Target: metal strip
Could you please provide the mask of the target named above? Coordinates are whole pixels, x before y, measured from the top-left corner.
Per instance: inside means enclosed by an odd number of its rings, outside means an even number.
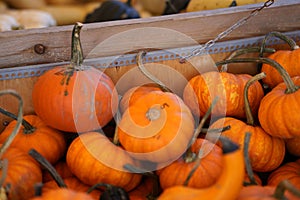
[[[56,66],[61,65],[68,64],[68,62],[61,62],[55,63],[34,65],[11,68],[4,68],[0,69],[0,80],[7,80],[21,78],[25,78],[39,76],[46,71]],[[84,64],[100,69],[111,67],[119,67],[126,66],[132,64],[136,64],[135,58],[137,54],[127,54],[125,55],[120,55],[116,56],[104,57],[92,59],[85,59]],[[241,48],[253,46],[259,46],[264,36],[256,37],[222,42],[215,43],[215,45],[207,49],[207,54],[213,54],[231,52]],[[193,46],[163,50],[152,51],[147,53],[145,57],[145,63],[150,62],[156,62],[181,58],[191,53],[194,49],[199,48],[199,45]],[[300,41],[300,30],[296,31],[284,33],[296,41]],[[284,42],[277,38],[272,38],[268,40],[268,45],[283,44]]]

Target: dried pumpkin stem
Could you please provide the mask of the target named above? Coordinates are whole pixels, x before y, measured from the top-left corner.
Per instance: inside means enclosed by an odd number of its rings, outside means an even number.
[[[8,160],[6,159],[4,159],[0,161],[1,163],[1,171],[0,184],[0,188],[2,188],[4,183],[7,176],[8,168]]]
[[[83,24],[79,22],[78,22],[74,25],[72,33],[71,56],[71,67],[75,68],[76,69],[82,65],[83,61],[83,53],[80,38],[80,32],[82,28]]]
[[[251,163],[249,155],[249,146],[250,142],[251,134],[250,132],[246,132],[245,134],[244,141],[244,145],[243,152],[245,161],[246,171],[250,181],[250,183],[243,183],[246,185],[257,185],[257,183],[254,177],[254,173],[252,169]]]
[[[260,72],[262,73],[257,74],[248,80],[246,84],[245,83],[244,94],[245,110],[247,122],[248,125],[254,126],[254,120],[250,105],[249,101],[248,96],[249,87],[254,83],[257,81],[262,79],[266,77],[266,74],[264,72]]]
[[[139,51],[137,55],[136,60],[138,67],[143,74],[152,81],[157,84],[158,84],[158,86],[163,90],[161,91],[168,92],[172,92],[169,88],[158,79],[154,76],[144,67],[143,63],[143,59],[146,54],[146,52],[144,51]]]
[[[229,59],[235,58],[242,55],[250,53],[260,53],[260,51],[262,51],[264,53],[274,53],[276,50],[273,48],[265,48],[261,50],[262,49],[260,48],[262,47],[248,47],[250,48],[245,48],[239,49],[235,51],[231,54],[229,56],[226,60],[231,60]],[[227,72],[228,69],[227,64],[225,64],[221,66],[220,71],[221,72]]]
[[[62,178],[48,160],[44,158],[41,154],[34,149],[32,149],[27,153],[32,157],[42,166],[48,171],[51,176],[55,181],[59,187],[63,188],[67,188],[67,186],[64,182]]]
[[[0,96],[4,95],[9,94],[17,98],[19,102],[18,110],[17,121],[16,125],[13,130],[9,137],[6,140],[2,145],[0,149],[0,158],[4,157],[3,156],[3,155],[14,139],[18,132],[22,124],[23,116],[23,101],[21,97],[16,91],[12,90],[2,90],[4,91],[0,91]]]
[[[127,193],[124,189],[110,184],[104,183],[96,183],[88,189],[86,193],[90,193],[96,189],[99,188],[104,187],[106,190],[101,194],[100,199],[116,199],[129,200],[129,197]]]
[[[22,125],[24,128],[24,133],[27,134],[32,133],[37,129],[34,127],[27,121],[23,118],[22,121]],[[0,108],[0,113],[1,113],[15,120],[17,120],[17,116],[14,114],[2,108]]]
[[[290,183],[290,181],[286,180],[284,180],[280,182],[277,186],[273,195],[272,195],[274,198],[279,200],[284,199],[284,194],[286,190],[287,190],[294,195],[298,197],[300,197],[300,190]]]
[[[274,67],[279,73],[283,79],[287,88],[285,92],[287,94],[293,93],[297,91],[300,88],[294,84],[290,76],[286,70],[277,62],[276,61],[269,58],[264,58],[258,57],[260,58],[236,58],[228,60],[226,60],[215,63],[217,66],[230,63],[243,63],[250,62],[259,63],[263,63],[268,64]]]
[[[262,57],[264,52],[267,40],[271,37],[276,37],[284,41],[290,46],[291,50],[295,50],[299,48],[299,47],[293,39],[282,33],[281,32],[273,31],[274,32],[269,32],[264,38],[261,45],[260,50],[260,57]]]

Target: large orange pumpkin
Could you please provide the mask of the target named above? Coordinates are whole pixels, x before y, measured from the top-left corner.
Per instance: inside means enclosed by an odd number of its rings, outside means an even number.
[[[133,160],[129,156],[122,148],[117,146],[110,141],[106,136],[100,133],[96,132],[88,132],[86,133],[80,134],[80,136],[73,140],[67,151],[66,160],[70,170],[77,177],[84,183],[88,185],[94,185],[98,183],[105,183],[113,185],[124,188],[126,191],[130,191],[138,185],[141,179],[141,174],[135,174],[125,170],[124,165],[129,164],[134,165]]]
[[[118,96],[111,79],[101,71],[89,66],[85,66],[82,64],[83,58],[80,40],[80,32],[82,25],[81,23],[77,23],[74,27],[72,37],[72,50],[71,61],[69,65],[59,66],[52,69],[41,75],[33,87],[32,98],[34,109],[37,115],[48,125],[59,130],[70,132],[84,132],[98,129],[106,125],[112,118],[118,106]]]
[[[267,57],[278,62],[288,73],[291,77],[298,76],[300,76],[300,65],[299,61],[300,57],[300,49],[296,42],[292,40],[293,39],[289,37],[282,33],[278,32],[270,32],[270,33],[266,35],[264,40],[266,41],[270,36],[274,36],[279,38],[287,42],[292,50],[278,50],[274,53],[271,54]],[[267,75],[263,80],[263,82],[269,86],[271,88],[273,88],[280,83],[284,81],[283,80],[280,74],[275,68],[268,64],[263,64],[261,70],[261,71],[266,73]]]
[[[214,109],[214,116],[228,116],[240,118],[245,118],[245,110],[243,109],[244,103],[243,94],[243,90],[246,83],[251,77],[251,75],[245,74],[235,74],[224,72],[211,71],[194,77],[189,81],[184,90],[183,97],[184,101],[189,107],[196,116],[203,116],[206,112],[211,104],[212,100],[217,96],[221,97],[219,101]],[[250,87],[248,97],[250,102],[251,108],[253,113],[256,113],[259,105],[260,99],[264,96],[263,91],[261,86],[257,83]]]
[[[228,126],[232,127],[229,130],[222,132],[222,135],[227,137],[234,141],[242,146],[244,146],[245,133],[249,131],[252,135],[249,146],[249,155],[251,162],[252,167],[254,171],[265,172],[271,171],[277,168],[282,162],[284,158],[285,154],[285,144],[283,140],[279,138],[274,137],[265,132],[259,125],[255,125],[254,121],[249,104],[247,96],[249,86],[258,80],[262,78],[264,74],[258,74],[249,80],[246,84],[244,94],[244,98],[247,122],[242,121],[242,120],[230,117],[221,118],[214,122],[211,126],[211,128],[221,128],[224,126]]]
[[[163,164],[172,162],[181,156],[186,150],[194,132],[194,119],[190,110],[184,103],[180,97],[173,93],[158,91],[152,91],[136,100],[123,114],[121,119],[117,127],[116,132],[118,134],[119,140],[124,149],[133,154],[138,159]]]
[[[65,153],[66,147],[66,143],[62,133],[46,125],[38,116],[34,115],[27,115],[23,117],[23,121],[22,126],[10,146],[15,147],[20,149],[26,153],[32,148],[36,149],[39,152],[52,164],[56,163]],[[2,143],[8,138],[15,126],[17,122],[16,120],[12,120],[5,128],[0,135],[0,143]]]

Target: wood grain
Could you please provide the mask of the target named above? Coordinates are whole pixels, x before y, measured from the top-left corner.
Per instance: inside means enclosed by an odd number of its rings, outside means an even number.
[[[230,8],[179,14],[174,15],[137,19],[97,23],[85,24],[83,28],[81,37],[84,54],[87,55],[98,44],[104,41],[114,35],[130,30],[149,27],[165,28],[179,32],[201,44],[213,38],[218,34],[226,29],[243,17],[247,16],[253,9],[262,5],[260,4],[248,5]],[[68,61],[70,58],[70,37],[73,26],[60,26],[47,28],[12,31],[0,33],[0,68],[22,66],[44,63],[51,63],[63,61]],[[276,0],[274,4],[270,7],[265,9],[245,24],[234,31],[222,40],[230,40],[264,35],[268,32],[273,31],[279,31],[284,32],[289,31],[298,30],[300,26],[299,12],[300,8],[300,2],[297,0]],[[124,42],[117,45],[107,45],[98,54],[92,55],[96,57],[103,56],[117,55],[120,50],[128,48],[128,42]],[[156,44],[157,46],[161,45],[162,48],[172,48],[190,45],[184,41],[178,42],[168,42],[164,44]],[[42,44],[45,48],[44,54],[36,54],[33,47],[37,44]],[[155,38],[150,42],[155,44]],[[143,37],[137,37],[144,41]]]

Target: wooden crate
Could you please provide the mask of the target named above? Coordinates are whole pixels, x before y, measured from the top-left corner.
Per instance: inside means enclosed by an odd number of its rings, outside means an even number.
[[[199,73],[190,61],[183,64],[178,61],[180,57],[190,53],[193,49],[199,47],[194,43],[203,44],[212,39],[242,18],[248,15],[263,4],[253,4],[244,6],[222,9],[148,18],[87,24],[84,25],[81,34],[82,48],[86,57],[86,63],[105,71],[116,83],[130,70],[136,67],[135,58],[138,48],[146,48],[148,52],[145,62],[170,66],[187,79]],[[59,26],[47,28],[13,31],[0,33],[0,82],[0,89],[15,89],[22,97],[25,103],[24,114],[34,113],[31,101],[31,93],[33,86],[39,75],[51,67],[68,63],[70,58],[71,34],[73,26]],[[264,35],[271,31],[277,31],[284,32],[292,36],[299,42],[300,21],[298,13],[300,6],[300,0],[278,0],[270,7],[264,9],[251,19],[207,50],[214,62],[224,59],[233,51],[242,47],[259,45]],[[132,38],[135,40],[125,40],[106,43],[117,35],[127,33],[137,32],[143,34],[138,30],[154,30],[156,29],[172,31],[181,34],[188,39],[175,41],[167,40],[163,44],[159,38],[145,38],[140,35]],[[12,98],[3,96],[0,100],[0,106],[16,113],[18,103]],[[229,69],[236,73],[248,73],[252,74],[257,72],[255,66],[250,64],[242,67],[238,65],[233,66]],[[169,77],[168,82],[180,94],[182,87],[176,78]],[[273,40],[269,43],[274,47],[287,48],[286,44],[282,46],[279,40]],[[2,123],[9,120],[1,115],[0,120],[0,129],[4,128]],[[100,43],[102,48],[91,54],[91,53]],[[143,46],[131,46],[139,42],[143,42]],[[160,74],[159,68],[155,68],[155,74]],[[195,58],[202,59],[203,55]]]

